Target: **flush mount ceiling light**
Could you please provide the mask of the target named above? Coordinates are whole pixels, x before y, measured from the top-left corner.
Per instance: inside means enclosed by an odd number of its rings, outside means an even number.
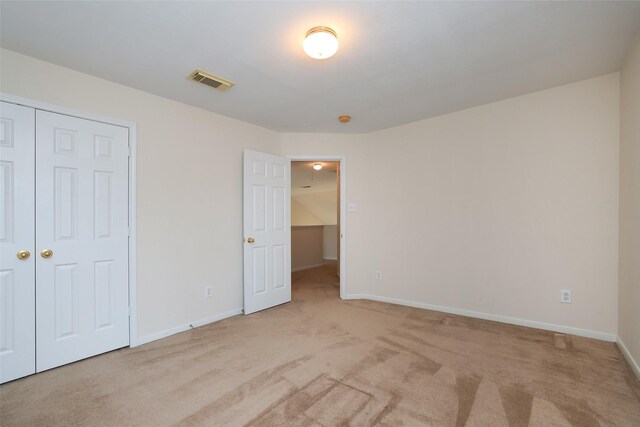
[[[339,45],[336,32],[330,28],[322,26],[318,26],[310,29],[307,33],[303,45],[304,51],[311,57],[315,59],[325,59],[334,55],[338,49]]]
[[[313,169],[317,170],[317,171],[321,170],[323,166],[322,165],[321,163],[314,163],[313,165]]]

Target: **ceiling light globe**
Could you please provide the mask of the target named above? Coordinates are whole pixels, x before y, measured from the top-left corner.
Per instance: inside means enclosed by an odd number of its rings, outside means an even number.
[[[318,171],[322,169],[322,165],[323,164],[317,163],[313,165],[313,169],[318,170]]]
[[[308,31],[303,44],[304,51],[311,57],[315,59],[325,59],[334,55],[338,49],[339,45],[335,31],[327,27],[314,27]]]

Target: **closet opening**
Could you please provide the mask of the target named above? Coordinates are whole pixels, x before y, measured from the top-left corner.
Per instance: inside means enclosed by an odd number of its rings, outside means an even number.
[[[301,299],[308,301],[324,298],[335,299],[342,297],[341,256],[341,237],[343,233],[341,221],[341,169],[342,163],[340,159],[313,158],[302,160],[292,158],[291,167],[291,248],[292,300]]]

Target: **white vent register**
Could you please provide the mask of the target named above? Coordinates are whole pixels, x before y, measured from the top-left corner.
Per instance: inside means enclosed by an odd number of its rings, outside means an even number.
[[[199,69],[195,69],[187,78],[196,82],[201,83],[221,91],[225,91],[232,87],[234,83],[225,79]]]

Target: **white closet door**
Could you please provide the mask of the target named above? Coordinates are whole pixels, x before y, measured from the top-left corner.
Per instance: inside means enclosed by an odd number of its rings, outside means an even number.
[[[244,313],[248,314],[291,301],[291,255],[290,194],[291,190],[290,175],[290,160],[283,157],[248,150],[244,151],[243,213],[244,217],[243,223],[245,240],[244,247]]]
[[[43,370],[129,345],[128,282],[128,130],[121,127],[37,110],[36,117],[36,253],[37,361],[37,371]]]
[[[35,109],[2,102],[0,106],[0,299],[0,383],[35,373],[35,261],[34,246],[35,242],[34,227],[34,153],[35,141],[34,128]]]

